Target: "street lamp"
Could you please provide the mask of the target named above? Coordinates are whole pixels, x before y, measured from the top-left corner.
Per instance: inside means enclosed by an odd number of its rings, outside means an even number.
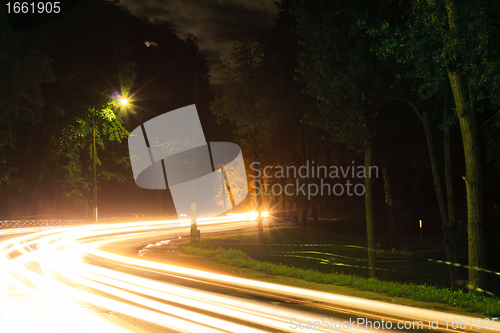
[[[98,221],[97,200],[97,187],[96,166],[96,154],[95,133],[95,110],[94,110],[92,119],[93,123],[93,163],[94,183],[94,201],[93,218],[95,219],[95,223],[99,222]]]
[[[189,56],[185,54],[174,51],[163,47],[159,47],[156,42],[150,41],[145,41],[144,43],[147,47],[154,46],[163,49],[167,51],[189,59],[193,62],[193,104],[197,105],[196,104],[197,100],[197,62],[195,57]],[[191,226],[190,235],[191,241],[198,241],[200,237],[200,233],[197,227],[197,206],[196,202],[191,202]],[[191,190],[194,191],[194,189]],[[193,196],[194,199],[194,193]]]
[[[98,220],[97,198],[97,185],[96,164],[96,148],[95,135],[96,131],[95,124],[95,109],[92,115],[92,121],[93,127],[92,125],[93,133],[93,169],[94,195],[94,199],[93,218],[97,224]],[[121,98],[121,103],[123,106],[127,104],[128,100],[124,98]]]

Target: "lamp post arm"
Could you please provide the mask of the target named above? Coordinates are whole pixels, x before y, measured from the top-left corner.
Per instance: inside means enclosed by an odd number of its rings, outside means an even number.
[[[191,56],[189,56],[185,54],[175,51],[172,50],[161,46],[158,46],[157,43],[149,41],[145,41],[147,42],[144,42],[147,47],[151,46],[155,46],[156,47],[170,52],[178,55],[181,56],[188,58],[194,61],[195,63],[195,57]]]

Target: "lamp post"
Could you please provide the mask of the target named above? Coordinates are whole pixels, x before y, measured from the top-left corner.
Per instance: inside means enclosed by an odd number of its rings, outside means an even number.
[[[197,62],[195,57],[189,56],[185,54],[174,51],[164,47],[158,46],[156,42],[150,41],[145,41],[144,44],[148,47],[153,46],[167,51],[182,57],[190,59],[193,63],[193,104],[196,105],[197,99]],[[200,232],[197,228],[197,206],[196,202],[191,202],[191,221],[190,238],[193,243],[199,241],[200,236]],[[193,187],[190,191],[196,191]],[[194,192],[192,196],[194,199]]]
[[[94,184],[94,199],[93,218],[95,223],[99,222],[98,221],[97,200],[97,187],[96,166],[96,154],[95,133],[95,109],[92,116],[93,130],[93,174],[94,180],[93,178]]]
[[[93,188],[94,196],[93,218],[96,224],[98,221],[97,194],[97,182],[96,161],[96,145],[95,136],[96,132],[95,123],[95,114],[96,110],[94,108],[94,111],[92,115],[92,121],[93,127],[92,125],[93,133],[93,167],[93,176],[94,190]],[[120,98],[120,102],[124,107],[128,102],[128,100],[124,98]]]

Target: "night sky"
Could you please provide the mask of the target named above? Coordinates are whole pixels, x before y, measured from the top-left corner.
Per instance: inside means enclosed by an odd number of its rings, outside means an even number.
[[[153,19],[163,19],[173,22],[180,34],[191,33],[197,37],[201,51],[211,57],[219,55],[227,55],[233,42],[240,36],[248,35],[260,28],[269,28],[273,23],[273,18],[277,15],[277,10],[273,0],[146,0],[121,0],[120,3],[126,6],[136,15],[141,16],[145,15]]]

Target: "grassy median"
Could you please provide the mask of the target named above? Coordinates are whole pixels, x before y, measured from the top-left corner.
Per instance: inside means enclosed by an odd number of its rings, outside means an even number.
[[[365,278],[350,274],[321,272],[316,269],[303,268],[257,260],[251,257],[244,251],[232,248],[223,248],[221,244],[222,237],[203,239],[200,243],[191,244],[187,242],[178,245],[184,253],[208,257],[220,263],[238,267],[246,268],[272,275],[284,276],[316,283],[350,287],[360,290],[379,293],[394,297],[402,297],[418,301],[434,302],[441,303],[488,316],[500,315],[500,300],[495,297],[478,296],[465,292],[425,285],[385,281],[369,278]],[[233,235],[231,240],[235,240]]]

